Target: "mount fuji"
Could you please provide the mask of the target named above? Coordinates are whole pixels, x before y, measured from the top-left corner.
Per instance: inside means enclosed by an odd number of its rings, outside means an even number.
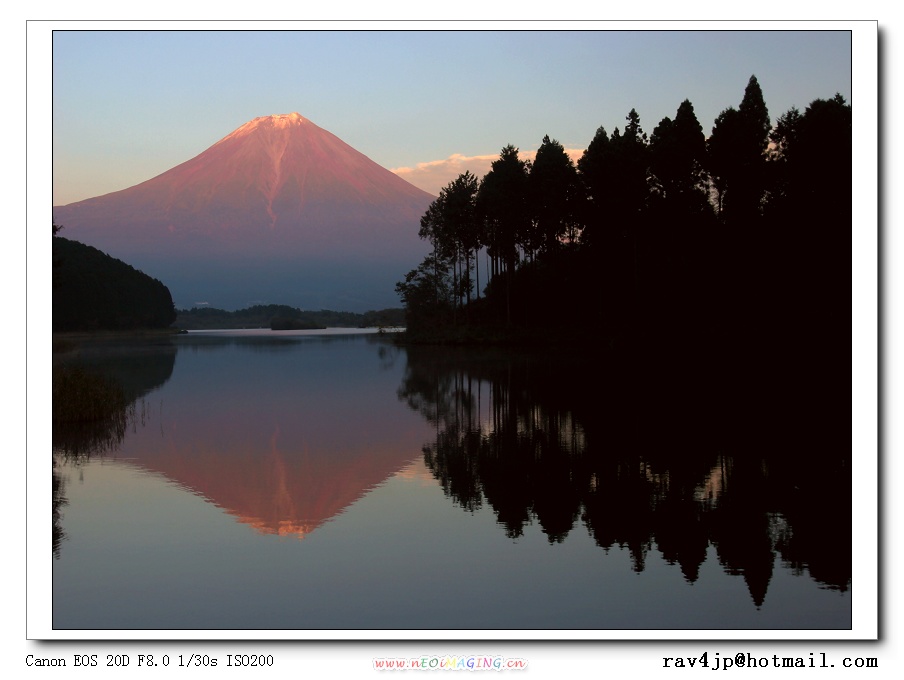
[[[418,236],[419,220],[434,197],[383,168],[329,132],[296,113],[255,117],[197,156],[145,182],[117,192],[53,208],[54,223],[64,226],[63,236],[91,245],[161,280],[171,290],[177,309],[202,303],[228,310],[263,303],[278,303],[312,309],[355,311],[400,306],[393,285],[421,261],[428,248]]]

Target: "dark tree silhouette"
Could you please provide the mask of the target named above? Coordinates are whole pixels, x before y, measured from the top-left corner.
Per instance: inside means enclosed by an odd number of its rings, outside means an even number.
[[[641,128],[639,115],[633,108],[628,115],[624,134],[617,128],[607,137],[604,127],[599,128],[578,163],[579,176],[586,192],[583,214],[584,226],[581,239],[582,246],[589,251],[591,266],[597,269],[597,298],[592,303],[600,324],[616,333],[628,329],[635,305],[637,286],[637,237],[648,193],[648,156],[647,137]]]
[[[648,194],[647,173],[649,164],[647,136],[641,128],[639,115],[633,108],[626,117],[627,123],[623,134],[619,134],[617,127],[609,141],[615,154],[613,161],[618,171],[612,174],[611,202],[610,207],[614,218],[623,225],[623,233],[627,233],[636,223],[639,215],[642,211]]]
[[[766,181],[765,163],[770,129],[769,115],[756,76],[751,76],[738,109],[730,108],[724,110],[716,120],[708,143],[709,157],[709,169],[718,197],[719,212],[724,221],[733,223],[739,229],[746,228],[759,214]]]
[[[627,123],[623,134],[616,128],[610,136],[602,169],[606,183],[593,193],[595,200],[601,200],[607,235],[602,244],[606,249],[602,265],[609,271],[609,285],[610,303],[607,312],[611,325],[631,334],[636,331],[639,274],[638,251],[638,240],[643,227],[648,194],[649,149],[646,135],[641,128],[639,115],[633,108],[626,117]]]
[[[708,145],[708,167],[717,201],[717,212],[724,230],[719,243],[714,244],[720,255],[714,277],[723,284],[715,302],[717,315],[735,332],[757,321],[765,312],[761,289],[766,275],[762,263],[769,260],[775,244],[764,236],[761,218],[767,187],[767,160],[769,125],[769,117],[758,81],[751,75],[739,109],[729,108],[722,112],[716,120]]]
[[[773,147],[769,168],[771,172],[770,192],[764,209],[771,231],[780,245],[771,255],[773,273],[769,290],[774,312],[780,317],[782,325],[795,331],[794,335],[811,343],[817,336],[825,339],[825,331],[840,335],[844,306],[838,303],[848,298],[847,284],[837,273],[848,266],[849,247],[846,239],[839,238],[852,227],[852,147],[851,143],[852,119],[851,108],[839,94],[828,100],[813,100],[802,115],[795,107],[780,117],[771,136]]]
[[[674,117],[662,119],[648,139],[635,108],[628,113],[623,130],[599,128],[575,167],[557,141],[546,135],[532,165],[521,160],[514,145],[505,146],[475,191],[476,178],[467,173],[448,185],[421,220],[421,235],[432,242],[435,253],[430,280],[436,285],[449,273],[452,299],[450,324],[461,339],[481,333],[459,333],[463,322],[508,337],[534,329],[551,336],[558,327],[575,336],[588,331],[603,334],[611,344],[666,341],[694,344],[703,336],[726,340],[737,349],[765,340],[794,315],[789,302],[802,305],[817,281],[838,280],[816,262],[839,267],[838,239],[825,237],[825,227],[850,222],[850,106],[841,98],[814,101],[804,114],[793,109],[779,119],[770,139],[770,118],[758,80],[751,75],[738,106],[726,108],[717,116],[708,140],[689,100],[682,101]],[[823,321],[838,315],[828,301],[844,294],[833,282],[832,295],[818,294],[819,304],[807,306],[807,315]],[[471,268],[482,248],[490,259],[485,298],[472,305],[472,271],[476,271],[478,299],[482,293],[479,268]],[[426,280],[423,268],[399,288],[404,292],[412,282]],[[470,313],[454,315],[465,301]],[[437,289],[432,296],[439,305],[442,296]]]
[[[654,130],[650,138],[650,170],[656,181],[660,192],[670,199],[683,199],[697,204],[700,197],[705,198],[703,168],[705,162],[706,144],[702,127],[696,117],[693,106],[689,100],[685,100],[679,107],[674,121],[665,117]]]
[[[648,203],[649,217],[643,245],[643,274],[644,302],[648,326],[654,323],[660,327],[685,328],[690,324],[698,326],[704,323],[705,310],[709,308],[707,289],[711,284],[711,274],[717,254],[712,251],[714,232],[714,213],[707,194],[704,167],[706,156],[705,136],[690,101],[686,100],[679,106],[675,119],[664,118],[654,130],[650,139],[651,194]]]
[[[451,261],[442,256],[435,250],[427,256],[417,268],[407,273],[403,281],[397,283],[395,288],[405,308],[406,326],[410,332],[415,333],[428,328],[441,328],[446,325],[454,304],[454,290]]]
[[[480,246],[480,226],[476,211],[476,198],[479,180],[472,174],[466,171],[441,190],[437,199],[433,201],[421,219],[419,236],[429,241],[433,249],[432,263],[437,266],[445,260],[450,264],[452,276],[453,314],[459,308],[462,297],[466,297],[469,304],[474,287],[471,277],[472,262],[476,262],[476,256]],[[439,272],[435,271],[433,277],[435,282],[439,280]]]
[[[583,245],[603,247],[605,222],[605,210],[611,190],[611,177],[616,169],[610,159],[611,153],[608,134],[604,127],[599,127],[577,164],[579,178],[586,191],[582,214],[582,220],[584,227],[581,240]]]
[[[483,242],[487,247],[494,264],[493,277],[498,276],[500,264],[505,277],[506,321],[511,324],[511,281],[520,258],[520,248],[526,239],[530,224],[528,201],[529,163],[519,158],[517,147],[508,145],[502,149],[499,158],[492,163],[491,169],[483,179],[477,194],[477,209],[484,221],[485,235]]]
[[[478,188],[478,180],[473,174],[467,172],[462,174],[441,191],[440,198],[444,234],[449,241],[456,260],[460,261],[463,265],[461,269],[460,283],[457,289],[458,300],[464,293],[470,305],[474,285],[471,279],[472,262],[476,263],[476,257],[480,244],[480,228],[476,211],[476,200]]]
[[[837,390],[849,379],[837,359],[847,353],[849,289],[847,279],[840,273],[848,271],[850,252],[848,233],[857,227],[852,216],[852,109],[840,95],[828,100],[813,100],[802,114],[794,108],[781,117],[772,136],[774,151],[770,165],[773,180],[764,210],[772,249],[768,254],[769,272],[760,293],[768,306],[760,310],[764,328],[780,331],[780,342],[771,343],[772,373],[781,375],[790,388],[781,405],[789,430],[799,436],[808,431],[828,445],[845,436],[841,430],[846,419],[843,400],[837,398]],[[794,399],[791,395],[803,392],[812,395],[806,401]]]
[[[532,236],[529,240],[529,251],[548,255],[555,254],[561,246],[563,237],[570,234],[573,242],[574,204],[576,193],[577,173],[573,162],[560,143],[545,136],[532,164],[529,177],[530,205],[534,228]]]

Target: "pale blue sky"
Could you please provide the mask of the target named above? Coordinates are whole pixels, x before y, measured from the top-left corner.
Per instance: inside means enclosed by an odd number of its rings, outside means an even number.
[[[53,39],[53,124],[54,204],[67,203],[135,185],[195,156],[245,122],[257,116],[296,111],[336,135],[383,166],[391,169],[446,159],[455,154],[470,156],[496,154],[509,142],[525,151],[535,150],[546,133],[570,148],[585,148],[599,126],[622,128],[629,109],[636,108],[647,133],[689,98],[707,134],[721,109],[739,104],[750,74],[756,74],[773,120],[793,106],[803,109],[811,100],[841,93],[852,105],[851,38],[847,31],[331,31],[185,31],[55,31]]]

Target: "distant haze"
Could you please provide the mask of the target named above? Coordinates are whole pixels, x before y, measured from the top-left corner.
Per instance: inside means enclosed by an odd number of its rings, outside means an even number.
[[[176,306],[183,309],[203,300],[216,308],[235,309],[259,303],[282,303],[309,309],[360,311],[400,305],[393,285],[420,262],[429,247],[417,237],[420,218],[434,197],[367,158],[335,136],[296,113],[259,117],[241,126],[196,157],[134,187],[52,209],[55,222],[64,226],[63,236],[92,245],[163,281],[171,290]]]

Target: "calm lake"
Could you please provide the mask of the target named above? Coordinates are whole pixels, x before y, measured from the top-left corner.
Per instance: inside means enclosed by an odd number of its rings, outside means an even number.
[[[53,360],[76,362],[116,378],[133,401],[121,424],[91,429],[54,427],[53,629],[259,630],[601,630],[850,629],[852,624],[851,563],[851,478],[848,452],[789,450],[762,433],[750,444],[744,418],[733,418],[721,374],[638,372],[608,358],[547,351],[396,347],[386,335],[356,331],[288,332],[221,330],[144,341],[94,342]]]

